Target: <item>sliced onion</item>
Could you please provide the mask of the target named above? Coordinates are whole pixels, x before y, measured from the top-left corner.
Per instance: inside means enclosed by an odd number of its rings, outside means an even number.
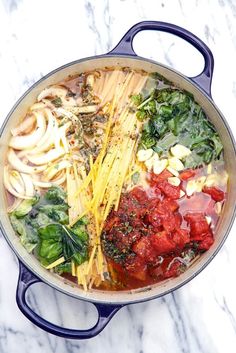
[[[44,171],[45,179],[48,181],[52,179],[57,173],[68,167],[71,167],[71,163],[67,160],[61,160],[61,161],[57,163],[52,166],[51,166]]]
[[[14,136],[10,139],[9,146],[14,148],[15,149],[20,150],[25,149],[29,149],[35,146],[45,133],[46,127],[45,117],[44,116],[42,112],[34,112],[35,115],[37,120],[36,128],[33,133],[26,135],[18,136]]]
[[[44,111],[46,115],[48,123],[46,132],[45,133],[41,139],[37,142],[37,146],[41,146],[46,143],[46,142],[53,133],[53,128],[55,121],[55,120],[50,110],[46,108]]]
[[[33,125],[35,121],[35,117],[36,116],[32,115],[23,120],[19,125],[11,130],[11,134],[14,136],[16,136],[22,133],[26,130],[33,127]]]
[[[13,204],[9,207],[7,208],[7,212],[9,213],[13,212],[21,203],[22,201],[23,200],[19,198],[15,198]]]
[[[65,97],[68,91],[64,88],[60,86],[52,86],[50,87],[45,89],[39,94],[37,99],[38,101],[38,102],[45,98],[50,97],[58,97],[62,98]]]
[[[33,179],[33,184],[38,187],[43,188],[48,188],[52,186],[54,184],[49,182],[45,182],[34,180]]]
[[[36,167],[30,166],[26,164],[23,163],[18,157],[13,149],[9,149],[8,156],[8,160],[12,167],[18,171],[21,172],[28,174],[31,174],[40,172],[46,169],[46,166]]]
[[[36,165],[41,165],[46,164],[55,160],[65,154],[65,152],[64,148],[60,147],[59,148],[55,148],[48,151],[48,152],[35,155],[27,155],[27,159],[32,163]]]
[[[66,179],[66,175],[64,173],[64,175],[57,179],[53,181],[51,182],[56,185],[60,185],[64,183]]]
[[[15,190],[20,194],[25,194],[25,187],[23,181],[19,172],[15,171],[13,173],[13,171],[9,173],[9,179],[10,183]],[[27,194],[26,195],[27,197]]]
[[[23,180],[25,187],[26,192],[25,190],[25,192],[26,196],[30,196],[33,197],[35,193],[35,189],[34,186],[31,176],[29,174],[21,173],[21,176]]]
[[[17,192],[12,186],[10,183],[9,176],[8,166],[5,166],[4,168],[3,179],[4,185],[8,192],[12,194],[14,196],[23,199],[30,199],[31,197],[25,195]]]
[[[31,111],[44,109],[45,107],[45,103],[44,102],[41,102],[33,104],[30,108]]]
[[[67,122],[67,123],[63,125],[63,126],[59,128],[59,134],[63,145],[66,153],[70,152],[69,151],[69,149],[66,137],[66,132],[71,125],[71,122]]]

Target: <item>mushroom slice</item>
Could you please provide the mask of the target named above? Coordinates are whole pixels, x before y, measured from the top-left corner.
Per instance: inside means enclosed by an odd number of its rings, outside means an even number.
[[[3,175],[3,179],[4,185],[8,192],[12,194],[14,196],[18,198],[25,199],[30,199],[31,197],[25,195],[17,192],[12,186],[9,179],[9,173],[8,166],[5,166],[4,168]]]
[[[33,197],[35,193],[35,189],[34,186],[31,176],[29,174],[21,173],[21,176],[23,180],[25,187],[26,192],[25,190],[26,197],[27,196]]]
[[[9,146],[14,148],[15,149],[20,150],[25,149],[29,149],[35,146],[45,133],[46,127],[45,117],[44,116],[42,112],[34,112],[37,121],[36,125],[36,129],[31,134],[18,136],[14,136],[10,139]]]
[[[27,165],[20,160],[17,155],[13,149],[9,149],[8,156],[8,160],[12,167],[18,171],[21,172],[28,174],[31,174],[40,172],[46,169],[46,166],[36,167]]]
[[[36,155],[29,155],[29,154],[26,156],[28,160],[32,163],[36,165],[43,165],[53,161],[65,154],[65,152],[64,148],[60,147],[58,148],[56,148],[52,149],[45,153],[41,153]]]

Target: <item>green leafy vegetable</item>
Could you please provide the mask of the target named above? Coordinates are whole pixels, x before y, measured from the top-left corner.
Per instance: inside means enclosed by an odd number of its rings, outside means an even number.
[[[144,125],[140,142],[142,148],[151,148],[162,155],[167,154],[169,148],[179,142],[192,150],[192,154],[188,156],[184,162],[185,167],[197,167],[204,163],[208,163],[219,158],[223,148],[220,138],[211,122],[207,118],[203,110],[194,100],[193,95],[170,87],[162,89],[156,89],[151,93],[150,97],[139,105],[137,113],[137,118],[141,120],[147,120]]]
[[[66,194],[63,189],[56,187],[52,187],[42,196],[33,198],[30,200],[24,200],[15,211],[10,214],[10,219],[13,227],[20,237],[20,240],[29,253],[35,250],[35,253],[39,258],[42,264],[46,266],[57,260],[63,255],[67,261],[73,259],[78,265],[87,260],[88,254],[88,238],[87,227],[88,221],[86,217],[81,218],[71,229],[64,225],[69,224],[68,211],[69,205],[65,202]]]
[[[79,265],[87,260],[88,255],[87,248],[87,241],[83,241],[71,230],[69,228],[58,223],[50,224],[44,227],[39,228],[38,232],[40,239],[39,249],[39,253],[40,259],[43,265],[47,265],[53,262],[62,256],[64,256],[66,260],[72,259]]]

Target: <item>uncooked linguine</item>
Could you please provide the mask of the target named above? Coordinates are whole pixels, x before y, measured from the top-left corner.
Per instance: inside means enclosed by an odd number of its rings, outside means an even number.
[[[201,108],[189,93],[181,90],[156,73],[149,74],[143,71],[126,68],[119,69],[110,67],[68,77],[59,83],[46,88],[38,95],[37,100],[12,130],[4,171],[4,183],[7,195],[9,217],[19,239],[28,252],[32,252],[46,269],[76,282],[86,290],[92,287],[115,290],[142,287],[182,273],[214,243],[214,230],[221,213],[226,196],[228,176],[224,166],[223,147],[217,132]]]

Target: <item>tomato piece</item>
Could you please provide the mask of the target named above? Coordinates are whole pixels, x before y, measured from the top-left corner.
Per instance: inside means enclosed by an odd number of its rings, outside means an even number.
[[[211,232],[207,233],[202,241],[200,241],[198,248],[200,250],[208,250],[214,242],[213,236]]]
[[[133,188],[130,192],[130,196],[134,197],[138,202],[143,204],[147,202],[148,201],[148,197],[146,191],[141,187],[137,187]]]
[[[204,236],[204,234],[208,233],[210,228],[203,213],[189,213],[184,216],[184,219],[188,222],[190,226],[190,232],[192,241],[193,240],[202,240]]]
[[[128,259],[127,260],[124,266],[129,275],[140,280],[145,281],[147,276],[147,264],[144,262],[146,261],[139,256],[137,255],[133,257]]]
[[[181,214],[180,213],[176,213],[174,216],[175,220],[175,229],[181,228],[180,227],[182,223],[182,219],[183,221]]]
[[[158,188],[170,199],[179,199],[180,195],[180,188],[181,187],[172,185],[165,180],[158,184]]]
[[[184,181],[189,179],[195,176],[196,175],[196,171],[192,169],[189,169],[185,170],[179,174],[179,178]]]
[[[113,226],[117,225],[119,222],[119,217],[115,216],[107,220],[105,225],[104,230],[109,231],[113,228]]]
[[[148,181],[149,181],[151,186],[154,186],[160,182],[161,182],[168,179],[168,178],[173,176],[172,173],[171,173],[166,169],[165,169],[159,174],[150,173],[148,177]]]
[[[168,233],[165,231],[161,231],[163,232],[156,233],[150,236],[150,239],[153,246],[155,250],[157,255],[160,255],[168,253],[174,251],[176,247],[176,245],[170,237]]]
[[[212,199],[217,202],[223,201],[225,197],[225,193],[221,190],[215,187],[207,187],[205,186],[202,191],[207,194],[211,196]]]
[[[175,212],[179,207],[178,203],[174,200],[173,199],[165,198],[161,203],[161,207],[165,207],[165,208],[170,210],[171,212]]]
[[[176,261],[172,263],[170,268],[165,270],[164,273],[163,278],[177,277],[180,273],[180,269],[181,263],[178,261]]]
[[[186,244],[190,242],[190,238],[189,231],[186,229],[176,229],[174,233],[173,234],[173,240],[178,247],[182,249]]]
[[[177,225],[176,222],[175,216],[171,213],[167,214],[169,215],[163,216],[162,224],[164,229],[165,230],[169,233],[175,230]]]
[[[156,254],[153,248],[148,236],[143,236],[140,240],[133,244],[132,249],[135,253],[148,262],[152,262],[155,261],[156,257]]]

